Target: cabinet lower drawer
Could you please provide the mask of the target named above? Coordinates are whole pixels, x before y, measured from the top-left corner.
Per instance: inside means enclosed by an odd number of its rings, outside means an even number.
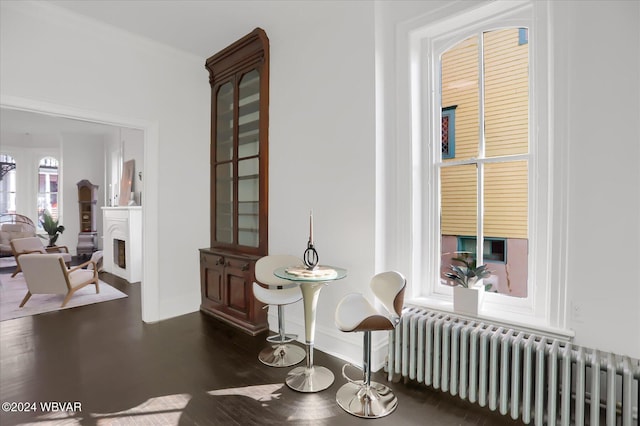
[[[244,331],[254,335],[268,329],[266,311],[262,309],[264,305],[257,301],[253,295],[252,286],[254,279],[254,265],[258,257],[239,255],[201,249],[200,254],[201,286],[202,299],[201,310],[236,326]]]

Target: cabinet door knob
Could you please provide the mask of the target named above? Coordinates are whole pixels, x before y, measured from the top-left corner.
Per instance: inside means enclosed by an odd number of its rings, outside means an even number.
[[[216,261],[216,265],[223,265],[224,263],[224,259],[225,258],[221,257]]]
[[[247,263],[243,265],[241,269],[243,271],[247,271],[251,268],[250,267],[249,263]]]

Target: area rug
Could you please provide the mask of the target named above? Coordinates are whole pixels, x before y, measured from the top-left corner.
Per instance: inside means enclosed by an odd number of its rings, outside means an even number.
[[[40,294],[32,295],[28,302],[21,309],[19,306],[27,291],[27,286],[22,274],[18,274],[15,278],[11,278],[10,274],[0,274],[0,321],[1,321],[65,309],[129,297],[126,294],[116,289],[103,281],[99,282],[100,293],[96,294],[96,290],[94,285],[87,286],[75,292],[68,304],[63,308],[60,307],[64,299],[65,295],[54,295]]]
[[[1,257],[0,260],[0,268],[16,267],[16,262],[14,256],[9,256],[11,257]]]

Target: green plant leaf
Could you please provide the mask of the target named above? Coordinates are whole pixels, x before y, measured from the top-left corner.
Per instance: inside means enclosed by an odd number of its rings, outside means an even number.
[[[452,280],[462,287],[469,288],[469,281],[478,282],[476,281],[490,276],[493,272],[488,270],[486,264],[476,267],[476,261],[468,253],[461,253],[461,256],[452,258],[453,261],[463,264],[461,265],[457,265],[453,264],[449,266],[450,272],[444,272],[443,275]],[[491,284],[487,284],[488,288],[492,286]]]
[[[43,213],[43,220],[40,221],[42,228],[46,231],[49,236],[49,245],[54,245],[59,235],[59,234],[63,233],[65,229],[63,225],[58,225],[58,221],[53,219],[49,211],[45,210]]]

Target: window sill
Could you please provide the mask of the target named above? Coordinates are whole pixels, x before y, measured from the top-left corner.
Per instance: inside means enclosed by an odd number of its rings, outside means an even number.
[[[454,314],[462,318],[490,323],[495,325],[514,329],[528,333],[568,342],[575,338],[574,330],[551,327],[537,322],[535,318],[524,314],[504,311],[496,313],[481,312],[477,317],[467,315],[454,312],[453,303],[450,299],[442,299],[422,297],[405,300],[405,304],[429,309],[439,311],[446,314]]]

